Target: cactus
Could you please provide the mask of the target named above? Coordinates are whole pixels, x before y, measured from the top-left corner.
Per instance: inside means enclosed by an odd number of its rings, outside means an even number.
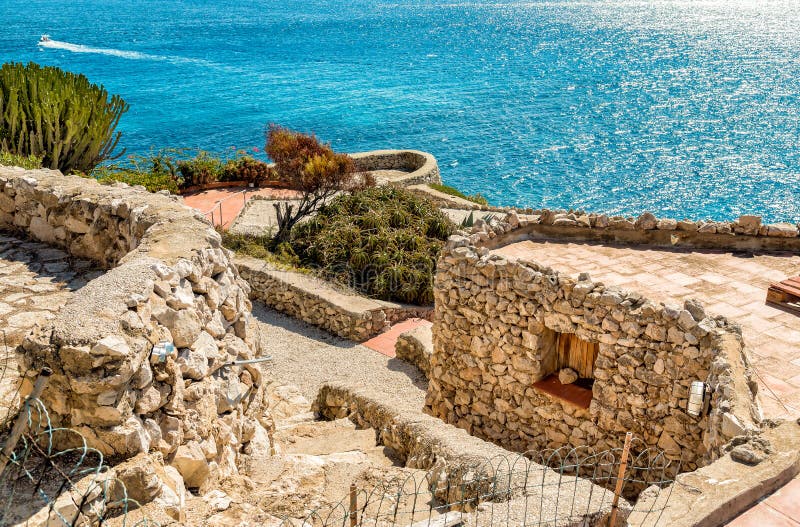
[[[128,105],[117,95],[110,97],[104,88],[90,83],[85,76],[69,73],[54,67],[42,67],[36,64],[7,63],[0,66],[0,150],[21,156],[40,156],[44,167],[60,170],[65,173],[90,171],[102,161],[119,158],[125,151],[114,154],[121,134],[115,131],[122,114],[128,110]]]

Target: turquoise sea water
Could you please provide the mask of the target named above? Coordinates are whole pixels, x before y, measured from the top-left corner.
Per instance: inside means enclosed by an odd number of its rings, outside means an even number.
[[[263,127],[268,121],[315,133],[343,151],[409,147],[432,152],[439,160],[445,181],[468,192],[481,192],[497,204],[560,207],[635,214],[647,210],[670,216],[727,219],[744,212],[760,213],[771,220],[800,221],[800,1],[611,0],[519,2],[405,0],[389,3],[372,0],[193,0],[0,0],[0,61],[34,61],[82,73],[128,100],[132,109],[122,118],[123,144],[131,152],[144,153],[155,147],[197,147],[222,152],[234,147],[263,147]],[[40,49],[35,45],[41,33],[50,33],[57,47]]]

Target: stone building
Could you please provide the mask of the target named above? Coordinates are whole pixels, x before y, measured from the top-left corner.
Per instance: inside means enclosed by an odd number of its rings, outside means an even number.
[[[508,223],[490,227],[480,222],[471,237],[451,236],[440,258],[435,279],[435,313],[426,410],[433,415],[512,450],[525,451],[589,445],[597,451],[621,447],[625,433],[631,431],[648,445],[660,448],[672,459],[682,459],[684,470],[691,470],[718,457],[722,446],[732,438],[759,429],[760,412],[739,327],[722,317],[709,316],[698,302],[688,301],[682,306],[667,305],[633,292],[608,287],[584,274],[575,279],[532,261],[507,258],[489,250],[517,237],[520,220],[512,213]],[[696,381],[705,382],[709,393],[706,407],[698,417],[687,412],[690,386]]]

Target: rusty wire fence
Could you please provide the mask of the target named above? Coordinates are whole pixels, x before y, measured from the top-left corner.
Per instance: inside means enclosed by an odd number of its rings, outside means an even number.
[[[38,397],[46,386],[49,370],[44,370],[36,380],[30,395],[24,398],[20,397],[20,384],[16,389],[16,393],[4,403],[9,407],[0,426],[0,526],[13,525],[41,525],[49,527],[109,525],[131,527],[159,525],[140,512],[132,512],[141,506],[129,496],[125,485],[114,476],[101,452],[88,446],[85,437],[76,430],[54,426],[45,407]],[[9,351],[5,346],[5,354],[0,370],[0,381],[11,375],[7,370],[14,366],[6,359]]]
[[[601,452],[593,452],[591,447],[565,448],[543,452],[528,452],[510,458],[498,457],[460,466],[454,470],[446,467],[434,468],[426,473],[418,472],[401,479],[388,480],[367,490],[351,486],[349,495],[338,502],[307,511],[300,517],[284,517],[280,526],[305,527],[441,527],[462,525],[468,527],[513,526],[558,527],[621,526],[657,526],[670,497],[673,482],[681,470],[681,459],[668,459],[663,451],[649,447],[634,437],[628,450],[624,446]]]

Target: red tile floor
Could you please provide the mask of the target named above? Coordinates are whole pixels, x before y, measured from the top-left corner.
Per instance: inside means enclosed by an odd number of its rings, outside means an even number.
[[[196,192],[182,196],[185,204],[202,212],[216,225],[220,225],[227,228],[240,212],[247,200],[256,195],[276,199],[287,199],[299,197],[299,193],[293,190],[278,188],[257,188],[253,189],[241,187],[227,187]]]
[[[800,527],[800,478],[796,478],[782,488],[764,499],[755,506],[728,523],[726,527]]]
[[[400,334],[423,325],[431,326],[433,324],[427,320],[416,318],[411,318],[393,325],[389,330],[361,344],[388,357],[395,357],[395,345]]]

